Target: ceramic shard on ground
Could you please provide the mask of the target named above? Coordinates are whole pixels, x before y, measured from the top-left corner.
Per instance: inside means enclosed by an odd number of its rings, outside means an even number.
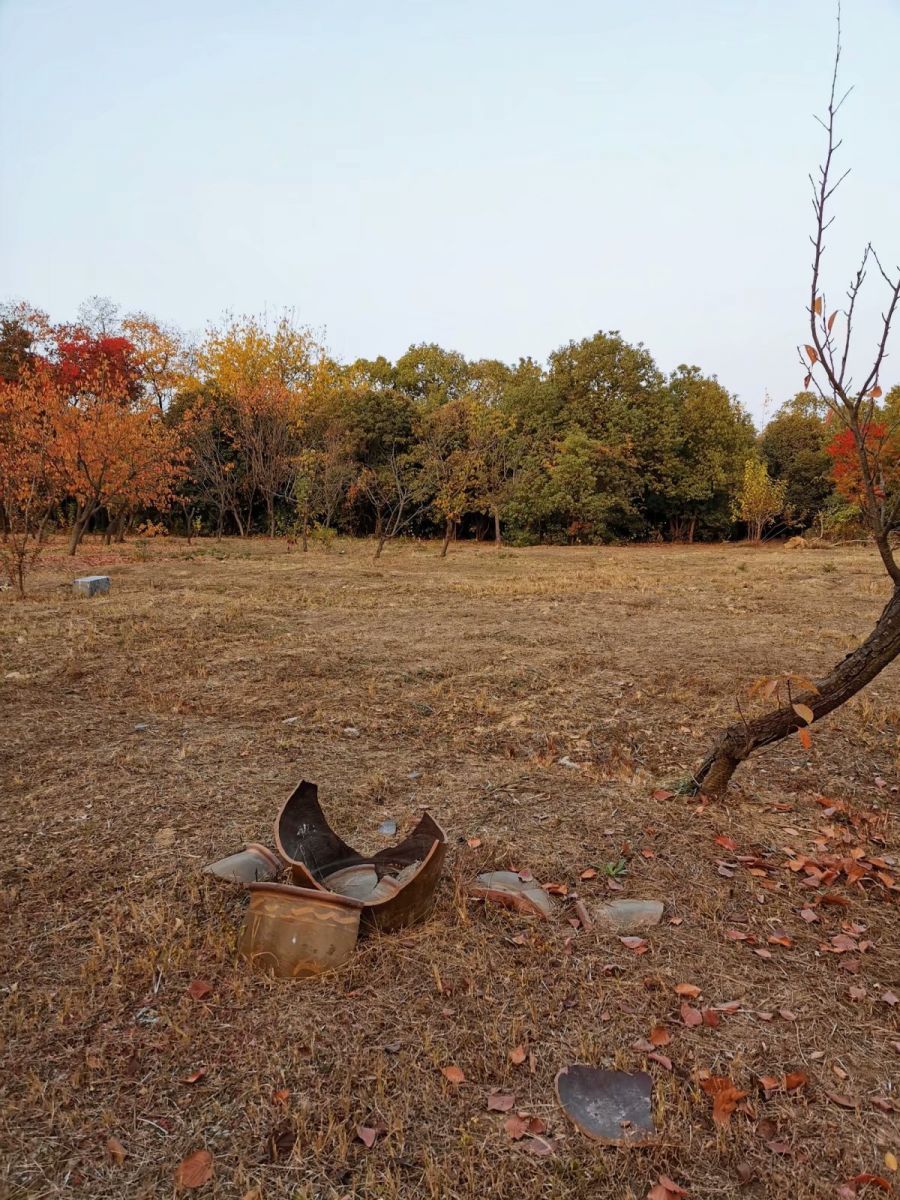
[[[546,919],[550,916],[553,906],[551,898],[534,880],[523,881],[514,871],[495,871],[479,875],[476,880],[469,888],[469,894],[476,898],[485,899],[527,914],[536,915]]]
[[[659,924],[664,910],[662,902],[654,900],[623,899],[609,902],[601,906],[596,913],[597,921],[618,932],[623,932],[650,927]]]
[[[210,864],[203,868],[203,873],[211,875],[226,882],[241,884],[270,881],[276,879],[284,869],[285,865],[276,852],[260,844],[252,843],[246,846],[244,850]]]
[[[583,1134],[605,1145],[650,1144],[655,1141],[656,1131],[652,1115],[652,1080],[649,1074],[642,1072],[632,1074],[598,1068],[583,1064],[575,1064],[560,1071],[554,1081],[557,1098],[564,1112]]]

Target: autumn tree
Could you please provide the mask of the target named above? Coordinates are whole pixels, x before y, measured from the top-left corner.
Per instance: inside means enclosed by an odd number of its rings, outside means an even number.
[[[734,724],[720,733],[694,777],[698,790],[716,796],[725,790],[737,766],[758,749],[778,742],[795,732],[809,740],[808,728],[854,696],[900,654],[900,569],[891,540],[894,511],[890,493],[881,486],[885,440],[876,446],[871,435],[876,406],[882,396],[881,373],[900,296],[900,266],[889,274],[871,243],[865,246],[859,268],[850,284],[844,309],[830,305],[823,284],[826,232],[832,221],[830,199],[848,172],[835,177],[835,157],[841,143],[836,134],[837,117],[848,94],[838,95],[838,77],[841,54],[840,16],[838,12],[837,44],[826,116],[820,121],[826,135],[825,153],[817,175],[812,177],[814,228],[811,240],[813,250],[808,311],[809,340],[799,352],[806,371],[803,390],[813,389],[839,429],[846,430],[849,454],[856,457],[861,510],[889,581],[890,595],[873,630],[864,640],[812,686],[771,692],[773,709],[761,716]],[[875,273],[887,289],[878,335],[863,373],[854,380],[850,364],[854,355],[854,319],[859,298],[870,271]]]
[[[41,550],[44,530],[51,512],[62,496],[62,482],[54,456],[58,417],[63,404],[57,381],[50,366],[41,358],[25,364],[20,363],[16,379],[0,378],[0,500],[4,521],[3,539],[0,543],[0,560],[11,584],[24,596],[26,574]]]
[[[785,500],[786,483],[774,480],[769,475],[765,463],[755,458],[749,458],[745,464],[739,491],[735,499],[734,510],[735,519],[747,523],[749,539],[754,542],[761,541],[764,529],[782,512]]]

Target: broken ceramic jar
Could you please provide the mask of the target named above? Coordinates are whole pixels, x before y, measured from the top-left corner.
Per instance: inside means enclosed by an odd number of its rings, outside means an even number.
[[[362,905],[361,922],[385,932],[399,929],[425,916],[431,908],[446,854],[446,834],[427,812],[408,836],[395,846],[367,857],[360,854],[346,843],[330,828],[319,803],[317,786],[303,780],[285,802],[274,825],[277,850],[290,868],[292,882],[297,886],[354,900]]]
[[[203,872],[226,882],[247,885],[256,882],[267,882],[275,879],[285,870],[285,864],[275,852],[260,843],[250,843],[245,846],[244,850],[226,857],[204,867]]]
[[[529,915],[535,915],[547,920],[552,912],[553,906],[549,894],[532,879],[523,880],[516,872],[499,870],[479,875],[474,883],[468,887],[469,895],[477,899],[484,899]]]
[[[560,1071],[554,1080],[557,1099],[564,1112],[580,1131],[590,1138],[605,1145],[648,1145],[656,1141],[656,1131],[652,1113],[652,1080],[649,1074],[642,1072],[631,1074],[619,1071],[601,1069],[585,1064],[574,1064]]]
[[[358,936],[362,904],[359,900],[322,891],[266,882],[248,884],[250,899],[238,952],[257,970],[290,979],[306,978],[343,965],[353,953]]]

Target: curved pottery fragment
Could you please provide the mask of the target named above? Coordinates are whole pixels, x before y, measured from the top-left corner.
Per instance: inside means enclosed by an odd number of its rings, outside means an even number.
[[[274,880],[284,869],[285,865],[274,851],[258,843],[248,843],[244,850],[210,864],[203,868],[203,872],[226,882],[245,884]]]
[[[560,1106],[581,1132],[595,1141],[608,1145],[646,1145],[656,1142],[656,1133],[651,1106],[652,1078],[646,1072],[629,1073],[601,1069],[583,1064],[575,1064],[561,1070],[556,1077],[554,1086]]]
[[[482,874],[468,888],[469,894],[475,898],[487,900],[529,915],[535,915],[546,920],[551,915],[553,907],[552,900],[545,890],[533,881],[523,881],[515,872],[499,870]]]
[[[285,803],[275,822],[275,839],[278,852],[289,866],[294,885],[330,894],[336,891],[358,899],[362,906],[362,923],[385,932],[396,930],[421,919],[430,910],[446,854],[446,834],[426,811],[408,836],[395,846],[384,849],[369,857],[361,856],[330,828],[319,803],[317,785],[302,781]]]
[[[240,954],[257,970],[292,979],[308,977],[339,966],[346,962],[354,950],[358,936],[362,903],[354,899],[326,892],[268,882],[248,884],[250,900],[239,948]]]

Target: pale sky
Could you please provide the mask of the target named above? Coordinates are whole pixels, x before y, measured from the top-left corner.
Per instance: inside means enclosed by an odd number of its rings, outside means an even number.
[[[824,107],[833,45],[833,9],[828,0],[154,0],[0,0],[0,299],[28,299],[59,319],[71,318],[84,298],[97,293],[195,332],[223,313],[292,307],[341,358],[400,354],[413,342],[434,341],[472,357],[544,357],[559,345],[606,328],[647,345],[665,371],[686,360],[717,376],[760,420],[766,391],[777,404],[803,382],[794,346],[805,339],[810,219],[807,174],[817,164],[823,138],[811,115]],[[872,239],[890,265],[900,263],[900,0],[844,0],[844,82],[855,89],[844,110],[842,162],[854,169],[841,191],[829,254],[835,303],[866,240]],[[900,334],[883,383],[900,382]]]

